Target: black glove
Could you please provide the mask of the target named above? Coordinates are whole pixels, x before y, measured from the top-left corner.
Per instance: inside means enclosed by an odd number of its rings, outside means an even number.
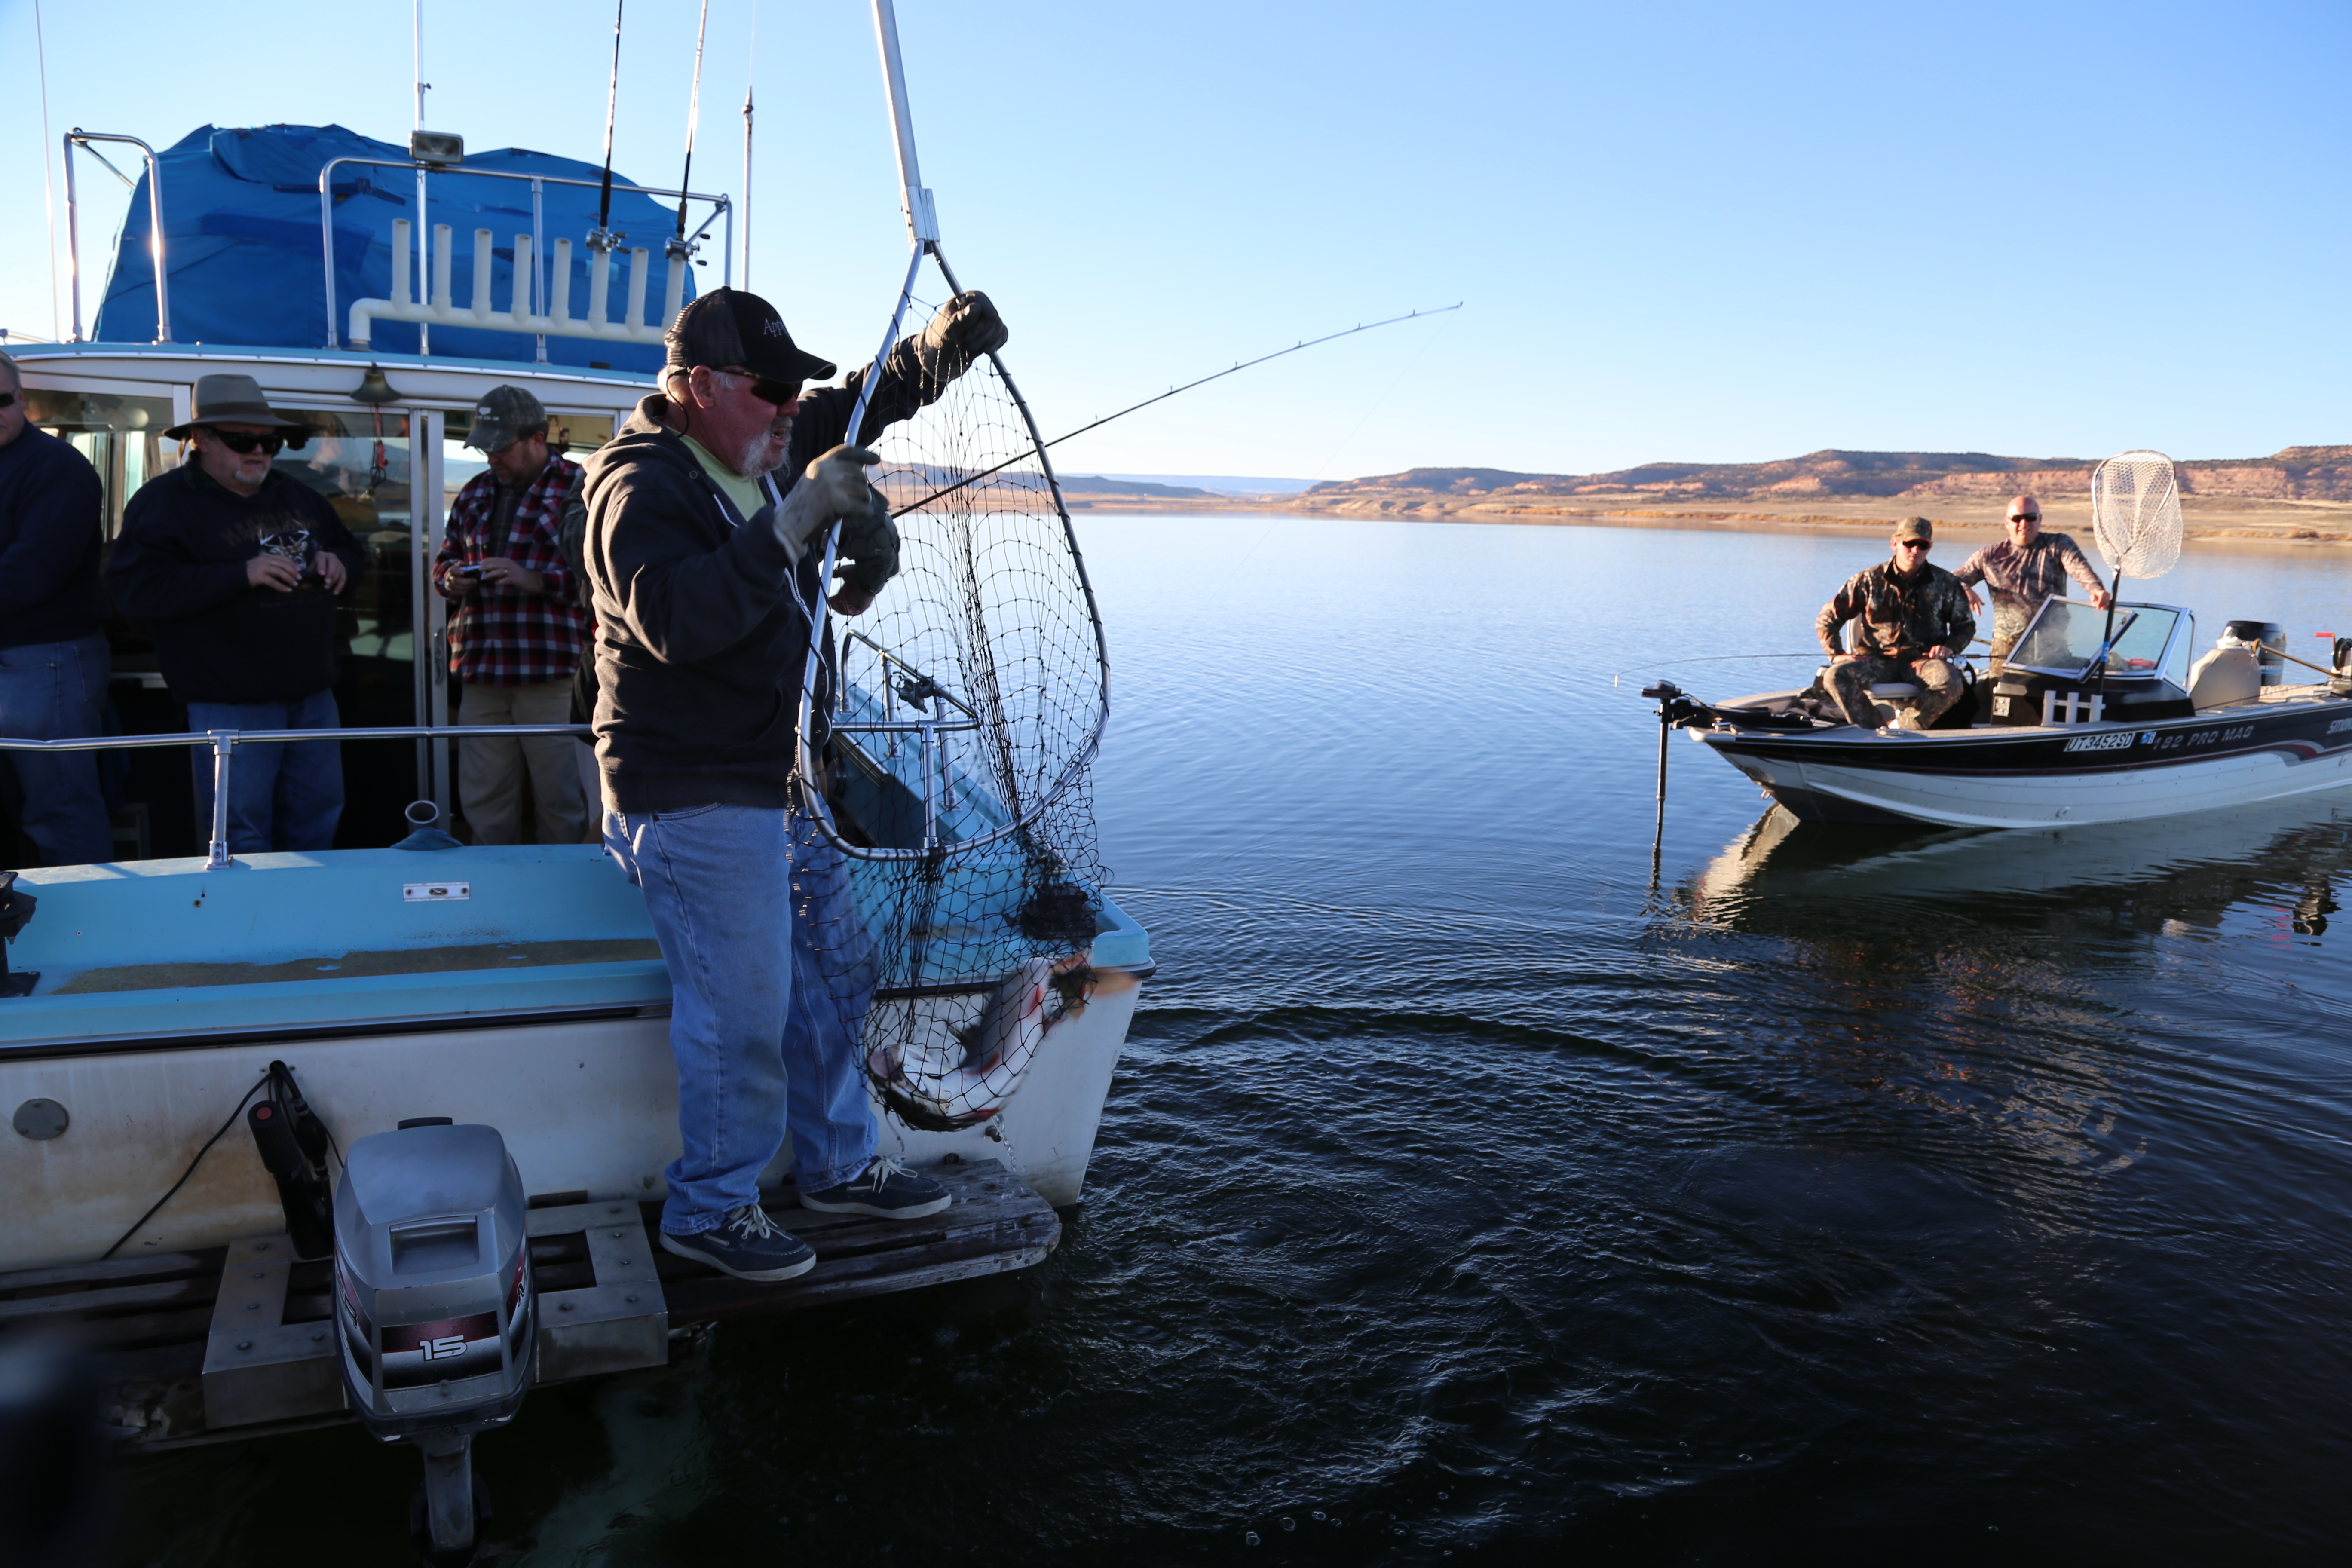
[[[898,573],[900,538],[882,492],[869,486],[869,507],[865,510],[842,517],[836,556],[838,581],[861,594],[871,597]]]
[[[915,342],[915,353],[921,373],[935,384],[942,384],[961,375],[977,359],[1001,349],[1009,339],[1009,331],[985,293],[973,289],[951,298],[933,317]]]

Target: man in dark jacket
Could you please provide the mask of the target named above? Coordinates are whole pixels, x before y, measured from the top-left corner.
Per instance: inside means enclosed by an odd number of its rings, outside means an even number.
[[[1828,682],[1851,722],[1885,731],[1895,729],[1894,715],[1874,701],[1868,688],[1881,682],[1914,681],[1923,689],[1913,703],[1912,728],[1927,729],[1960,698],[1962,689],[1958,673],[1950,662],[1976,635],[1965,591],[1951,573],[1933,565],[1927,557],[1933,545],[1932,522],[1914,516],[1895,528],[1891,558],[1851,577],[1817,618],[1817,635],[1832,662]],[[1840,632],[1849,620],[1855,624],[1855,647],[1849,652],[1840,645]]]
[[[341,723],[334,698],[336,599],[364,569],[361,549],[324,498],[271,466],[293,421],[270,409],[252,377],[217,374],[198,380],[194,419],[163,434],[194,441],[192,459],[144,484],[131,501],[106,574],[119,609],[150,628],[167,685],[187,704],[191,731],[333,729]],[[232,853],[331,848],[344,797],[339,742],[237,746],[232,759],[227,840]],[[213,810],[211,758],[199,752],[195,770],[199,814],[208,837]]]
[[[841,882],[814,828],[793,811],[799,698],[826,595],[821,563],[827,528],[842,521],[843,614],[860,611],[896,567],[897,533],[862,472],[875,456],[845,441],[862,374],[802,399],[802,385],[835,367],[796,348],[773,308],[751,294],[722,289],[698,298],[671,325],[662,386],[587,463],[585,564],[597,630],[597,733],[609,848],[643,891],[674,987],[671,1042],[678,1070],[682,1155],[668,1167],[661,1245],[742,1279],[777,1281],[806,1271],[814,1254],[761,1210],[757,1181],[790,1131],[802,1206],[889,1218],[917,1218],[948,1206],[945,1189],[877,1155],[877,1131],[852,1034],[833,1001],[790,887],[796,869]],[[858,435],[869,436],[919,407],[1005,334],[984,296],[961,295],[891,357]]]
[[[100,628],[104,608],[100,585],[103,485],[90,463],[68,442],[29,425],[20,374],[13,359],[0,353],[0,737],[38,740],[79,738],[100,733],[110,653]],[[22,826],[47,865],[89,864],[112,858],[110,830],[92,752],[0,752],[14,765],[25,799]]]

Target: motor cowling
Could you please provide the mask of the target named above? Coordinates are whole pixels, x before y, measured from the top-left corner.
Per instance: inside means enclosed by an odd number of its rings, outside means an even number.
[[[536,1325],[522,1182],[499,1132],[487,1125],[452,1125],[442,1120],[361,1139],[353,1144],[334,1196],[334,1230],[338,1320],[349,1405],[373,1434],[385,1442],[457,1427],[477,1432],[511,1420],[530,1382]]]

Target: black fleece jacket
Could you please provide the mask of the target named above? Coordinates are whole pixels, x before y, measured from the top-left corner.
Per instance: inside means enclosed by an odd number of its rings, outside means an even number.
[[[152,632],[163,675],[179,700],[235,703],[299,700],[332,686],[337,679],[335,597],[316,583],[288,592],[248,584],[246,564],[262,551],[262,539],[307,528],[316,547],[341,557],[352,586],[366,569],[362,549],[322,495],[274,469],[253,497],[241,497],[210,479],[194,459],[147,482],[131,500],[105,574],[118,608]]]
[[[104,612],[100,584],[103,489],[95,468],[70,443],[29,425],[0,452],[0,647],[73,641],[99,634]]]
[[[657,394],[643,400],[614,439],[586,458],[584,566],[598,631],[595,654],[599,689],[593,722],[606,790],[625,813],[664,812],[715,804],[787,806],[803,676],[811,641],[810,614],[824,614],[821,552],[810,550],[796,568],[772,527],[748,526],[667,423],[668,400]],[[788,456],[768,487],[779,500],[812,459],[845,440],[859,376],[846,386],[807,393],[794,422]],[[893,352],[862,427],[867,440],[929,401],[908,353]]]

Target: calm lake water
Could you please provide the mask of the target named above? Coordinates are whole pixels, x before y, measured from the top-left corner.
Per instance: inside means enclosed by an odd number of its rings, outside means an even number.
[[[1159,957],[1107,1115],[1087,1192],[1055,1258],[1031,1275],[723,1329],[708,1352],[672,1370],[542,1393],[476,1449],[513,1563],[646,1564],[783,1562],[1056,1564],[1652,1562],[2339,1561],[2352,1537],[2348,1208],[2352,1208],[2351,922],[2327,923],[2352,868],[2352,793],[2201,820],[1993,836],[1757,828],[1767,804],[1731,769],[1678,738],[1658,879],[1652,882],[1654,722],[1634,689],[1657,673],[1718,698],[1801,680],[1812,658],[1672,663],[1806,650],[1817,605],[1883,547],[1841,537],[1160,515],[1081,521],[1113,642],[1116,717],[1097,780],[1106,857]],[[418,1461],[341,1431],[164,1458],[131,1475],[121,1563],[408,1562],[399,1526]],[[2279,620],[2298,654],[2352,626],[2352,582],[2333,558],[2192,555],[2149,596],[2196,609],[2205,646],[2231,616]]]

